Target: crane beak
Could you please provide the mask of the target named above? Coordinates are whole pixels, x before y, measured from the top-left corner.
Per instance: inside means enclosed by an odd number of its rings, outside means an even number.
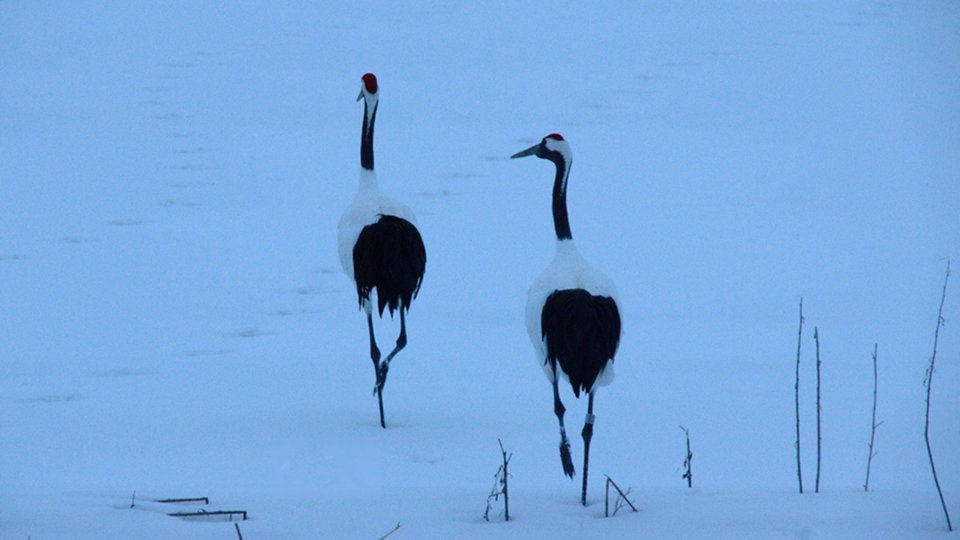
[[[358,102],[364,98],[364,93],[362,88],[356,100]]]
[[[536,154],[539,148],[540,144],[538,143],[522,151],[516,153],[511,156],[511,159],[524,157]]]

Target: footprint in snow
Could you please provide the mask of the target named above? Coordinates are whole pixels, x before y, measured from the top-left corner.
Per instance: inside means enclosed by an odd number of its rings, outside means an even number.
[[[201,357],[220,356],[228,354],[232,352],[230,349],[197,349],[195,350],[188,351],[182,354],[188,357]]]
[[[118,219],[108,220],[106,223],[109,225],[117,227],[127,227],[143,225],[149,223],[149,221],[144,219],[139,219],[134,218],[130,219]]]
[[[695,67],[699,65],[693,62],[667,62],[659,65],[664,68],[678,68]]]
[[[434,465],[438,463],[443,462],[445,458],[441,457],[432,457],[418,456],[414,456],[410,458],[411,462],[419,464],[423,464]]]
[[[171,187],[179,189],[189,189],[198,188],[210,185],[210,183],[203,181],[194,180],[192,181],[183,181],[175,182],[168,184]]]
[[[656,93],[656,91],[647,89],[633,88],[620,88],[615,90],[615,93],[622,95],[648,95]]]
[[[174,89],[168,86],[158,85],[148,86],[140,88],[141,91],[151,93],[165,93],[169,92]]]
[[[195,116],[191,114],[184,114],[173,112],[169,112],[167,113],[161,113],[152,115],[152,118],[156,120],[167,121],[171,121],[185,119],[190,119]]]
[[[447,189],[438,189],[440,190],[427,192],[428,191],[420,192],[416,194],[418,197],[431,199],[434,198],[442,198],[459,195],[455,192]]]
[[[292,317],[304,315],[316,312],[308,308],[299,308],[297,309],[277,310],[270,313],[270,315],[280,317]]]
[[[166,199],[168,200],[161,201],[158,205],[165,208],[187,208],[198,207],[202,205],[197,202],[177,200],[173,199]]]
[[[175,170],[183,172],[208,171],[213,168],[204,164],[198,163],[182,163],[171,167]]]
[[[180,154],[189,155],[202,154],[206,153],[210,151],[209,149],[202,146],[198,146],[196,147],[182,148],[175,150],[175,153]]]
[[[184,102],[178,100],[166,99],[148,99],[140,102],[140,104],[152,106],[157,107],[162,107],[175,106],[182,105]]]
[[[261,337],[271,335],[271,333],[260,330],[257,328],[246,328],[224,334],[228,337],[244,338],[244,339]]]
[[[338,291],[335,289],[324,288],[324,289],[306,286],[300,287],[288,291],[293,294],[306,296],[311,295],[332,294]]]
[[[147,368],[115,368],[97,373],[98,376],[103,377],[120,377],[143,376],[155,375],[157,373],[155,370]]]
[[[101,241],[97,238],[78,236],[64,236],[59,239],[59,242],[63,244],[76,244],[91,243],[95,243]]]
[[[54,395],[38,396],[26,399],[21,401],[26,403],[47,404],[76,401],[82,398],[78,394],[64,394],[60,395]]]

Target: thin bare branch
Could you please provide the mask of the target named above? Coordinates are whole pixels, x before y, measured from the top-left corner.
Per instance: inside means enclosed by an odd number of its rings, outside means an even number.
[[[615,506],[614,510],[611,515],[611,517],[615,517],[618,512],[625,504],[627,500],[626,497],[628,495],[632,492],[632,488],[628,488],[622,496],[618,496],[615,502]]]
[[[485,521],[489,521],[489,514],[492,508],[493,503],[499,501],[500,496],[503,495],[504,505],[504,513],[505,521],[509,521],[508,480],[509,475],[508,468],[509,462],[512,457],[512,453],[508,455],[504,449],[502,442],[498,437],[498,443],[499,443],[502,455],[502,462],[494,476],[494,482],[491,491],[487,499],[487,505],[483,517]]]
[[[800,370],[800,357],[803,325],[804,321],[803,312],[803,300],[801,296],[800,302],[800,306],[797,354],[796,368],[795,389],[796,430],[796,442],[795,442],[799,491],[802,495],[803,489],[800,444],[800,415],[799,392]]]
[[[628,498],[627,495],[630,491],[629,488],[626,493],[617,485],[615,481],[607,475],[603,475],[607,478],[606,485],[605,513],[605,517],[610,517],[609,508],[609,488],[611,485],[615,488],[619,495],[618,499],[615,502],[614,516],[619,507],[623,504],[620,500],[621,498],[631,508],[633,512],[638,512],[637,508],[634,505]]]
[[[876,454],[874,448],[876,428],[883,423],[882,421],[878,424],[876,420],[877,399],[878,379],[877,354],[877,345],[876,342],[872,356],[873,364],[873,379],[874,383],[873,390],[872,425],[868,456],[865,484],[864,485],[865,492],[868,491],[872,459]]]
[[[948,527],[948,531],[952,531],[952,524],[950,518],[940,485],[931,448],[929,437],[930,411],[930,402],[933,376],[935,372],[935,364],[940,327],[944,325],[944,319],[942,315],[945,299],[948,279],[950,274],[950,261],[948,257],[947,262],[946,272],[936,326],[933,350],[928,369],[925,383],[926,389],[926,410],[924,436],[930,464],[936,487],[947,523]]]
[[[692,463],[693,455],[691,449],[689,430],[681,425],[680,428],[685,434],[686,438],[686,455],[683,464],[685,471],[682,478],[687,480],[688,488],[692,488]]]
[[[400,523],[398,522],[395,527],[384,535],[378,540],[384,540],[395,532],[400,528]]]
[[[508,465],[512,454],[508,456],[503,447],[501,440],[498,437],[498,443],[501,449],[503,462],[502,465],[502,492],[504,499],[504,507],[505,521],[510,521],[509,510],[508,487],[508,479],[509,475],[508,470]]]
[[[817,461],[815,487],[815,493],[819,493],[821,462],[821,414],[822,410],[821,403],[821,371],[820,348],[820,343],[818,329],[815,325],[815,332],[814,337],[816,345],[816,365],[817,381],[816,394],[817,416]]]

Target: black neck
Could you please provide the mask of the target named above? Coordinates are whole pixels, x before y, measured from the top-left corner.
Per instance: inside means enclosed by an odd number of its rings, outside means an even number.
[[[556,165],[556,175],[553,190],[553,213],[555,230],[558,240],[572,239],[566,200],[566,184],[567,178],[571,164],[567,163],[564,159],[561,158],[554,161]]]
[[[364,114],[362,127],[361,148],[361,166],[365,169],[370,170],[374,170],[374,156],[373,147],[374,125],[377,109],[377,105],[374,105],[372,113],[368,114],[368,106],[366,100],[364,102]]]

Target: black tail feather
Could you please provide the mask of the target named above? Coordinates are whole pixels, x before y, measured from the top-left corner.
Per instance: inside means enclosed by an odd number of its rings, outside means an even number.
[[[618,347],[621,330],[621,321],[617,305],[611,297],[595,296],[582,289],[555,290],[547,299],[543,307],[541,317],[541,331],[546,341],[548,362],[557,363],[569,379],[575,394],[578,398],[581,391],[590,391],[607,362],[612,360]]]
[[[373,288],[377,291],[378,311],[382,317],[384,309],[388,307],[391,317],[397,309],[408,309],[419,291],[425,271],[426,257],[425,247],[421,235],[415,226],[407,220],[391,215],[382,215],[378,221],[363,228],[353,250],[354,276],[360,305],[369,300]]]

